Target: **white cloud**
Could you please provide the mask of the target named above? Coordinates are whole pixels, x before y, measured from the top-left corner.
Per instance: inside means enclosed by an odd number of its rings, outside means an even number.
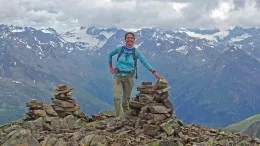
[[[230,1],[221,1],[219,4],[218,8],[214,9],[211,14],[211,17],[215,19],[218,18],[216,19],[224,20],[228,19],[230,16],[230,11],[235,8],[233,0],[228,0]]]
[[[180,3],[175,2],[171,3],[171,4],[174,10],[178,11],[176,12],[181,12],[181,10],[189,5],[189,3]]]
[[[172,28],[191,28],[198,27],[202,28],[215,27],[227,27],[239,25],[242,26],[260,26],[260,13],[259,4],[258,0],[247,0],[243,1],[239,0],[212,0],[208,1],[202,0],[43,0],[0,0],[0,22],[6,24],[11,24],[24,26],[43,27],[51,27],[56,29],[59,31],[66,31],[75,27],[85,26],[112,27],[119,27],[127,29],[136,29],[144,27],[158,27],[171,29]]]

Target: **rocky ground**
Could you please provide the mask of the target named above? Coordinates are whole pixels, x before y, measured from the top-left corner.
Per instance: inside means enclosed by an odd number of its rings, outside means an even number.
[[[104,112],[88,117],[83,113],[79,111],[80,107],[75,102],[71,94],[72,88],[65,85],[57,85],[52,104],[41,103],[34,100],[27,103],[28,110],[27,117],[2,126],[0,128],[0,144],[3,146],[193,146],[255,146],[260,145],[260,140],[249,136],[238,133],[228,133],[220,130],[204,127],[197,125],[186,125],[174,115],[171,115],[172,104],[169,102],[167,82],[159,81],[153,85],[149,82],[145,82],[140,85],[138,89],[139,93],[130,101],[130,111],[124,120],[120,120],[116,119],[113,112]]]

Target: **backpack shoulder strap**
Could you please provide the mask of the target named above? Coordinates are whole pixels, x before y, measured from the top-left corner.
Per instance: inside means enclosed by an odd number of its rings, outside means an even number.
[[[136,48],[133,48],[132,53],[132,54],[134,61],[134,66],[136,73],[136,78],[135,76],[136,80],[138,78],[137,75],[137,61],[136,52]]]
[[[123,54],[124,50],[123,46],[122,45],[120,52],[118,53],[117,62],[119,58],[122,54]]]

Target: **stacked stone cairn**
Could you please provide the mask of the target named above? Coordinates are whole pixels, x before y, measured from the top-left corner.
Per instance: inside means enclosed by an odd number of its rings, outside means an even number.
[[[181,121],[175,120],[170,111],[173,110],[173,106],[169,98],[168,89],[169,91],[168,83],[165,79],[161,78],[163,79],[158,79],[157,81],[153,86],[152,82],[142,82],[142,84],[138,86],[137,91],[140,91],[139,92],[136,97],[134,97],[132,101],[131,100],[129,104],[130,108],[130,115],[133,116],[137,116],[138,118],[135,127],[141,130],[137,130],[137,133],[141,131],[145,135],[154,137],[158,136],[160,131],[164,134],[171,135],[173,134],[174,130],[172,125],[176,124],[177,125],[182,125]],[[173,122],[177,121],[180,123],[175,123]]]
[[[75,103],[75,99],[72,98],[72,88],[66,85],[62,84],[57,84],[56,87],[54,94],[54,98],[52,98],[52,100],[53,104],[51,105],[46,103],[38,102],[34,99],[33,98],[30,102],[26,103],[27,107],[29,107],[29,110],[27,114],[27,119],[36,119],[40,117],[47,117],[45,116],[52,117],[58,117],[63,118],[69,115],[78,116],[76,117],[82,118],[87,120],[88,119],[82,111],[80,114],[79,109],[80,111],[80,105]]]

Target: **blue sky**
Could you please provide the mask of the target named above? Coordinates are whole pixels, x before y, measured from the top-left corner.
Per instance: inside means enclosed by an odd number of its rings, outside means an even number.
[[[181,28],[226,28],[236,26],[238,25],[244,27],[260,27],[260,0],[0,0],[0,23],[17,25],[22,26],[31,26],[41,28],[51,27],[59,31],[65,31],[73,29],[75,27],[85,26],[110,27],[115,27],[129,29],[137,29],[145,27],[156,27],[168,29]]]

